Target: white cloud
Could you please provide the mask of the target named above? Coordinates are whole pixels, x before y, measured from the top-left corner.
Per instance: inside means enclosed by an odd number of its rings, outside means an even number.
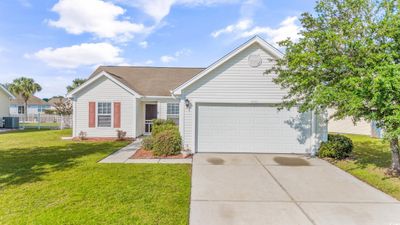
[[[144,62],[146,63],[144,64],[148,65],[152,65],[154,63],[153,60],[148,60]]]
[[[284,40],[288,38],[290,38],[295,41],[300,37],[299,33],[300,31],[300,27],[296,24],[297,18],[298,17],[292,16],[294,17],[289,17],[280,23],[278,28],[262,27],[257,26],[241,34],[241,37],[250,37],[259,34],[264,34],[271,40],[275,43]]]
[[[121,49],[112,45],[108,43],[82,43],[84,44],[69,46],[71,47],[53,48],[46,48],[39,51],[33,54],[24,55],[28,58],[35,58],[40,60],[53,67],[64,68],[76,68],[82,66],[91,66],[101,64],[116,64],[123,63],[124,59],[120,57]]]
[[[142,24],[134,23],[128,20],[123,20],[117,19],[125,13],[124,9],[109,2],[105,2],[101,0],[58,0],[60,1],[53,6],[52,11],[58,13],[60,17],[57,21],[51,20],[49,21],[49,25],[59,28],[63,28],[69,33],[78,35],[86,32],[91,33],[101,38],[111,38],[120,41],[126,41],[131,39],[137,33],[144,33],[149,32],[152,28],[147,28]]]
[[[234,32],[243,31],[251,27],[252,23],[253,23],[252,20],[248,19],[238,21],[236,24],[229,25],[226,27],[222,29],[216,31],[211,34],[214,38],[216,38],[220,36],[220,35],[232,33]]]
[[[240,21],[237,23],[211,33],[214,38],[216,38],[224,34],[233,34],[237,38],[246,38],[251,37],[255,35],[264,35],[270,40],[275,43],[283,40],[287,38],[290,38],[295,41],[300,37],[299,33],[301,28],[295,22],[299,19],[295,16],[291,17],[288,17],[279,24],[279,27],[275,28],[258,26],[252,26],[252,23],[247,23],[248,26],[239,26],[240,23],[243,23],[243,21]]]
[[[193,52],[189,49],[187,49],[185,48],[178,51],[177,51],[172,55],[165,55],[160,57],[160,61],[164,63],[168,63],[179,60],[177,59],[184,56],[188,56]]]
[[[151,0],[153,1],[147,0],[113,0],[115,1],[124,3],[134,7],[138,8],[151,17],[157,22],[159,22],[170,13],[171,8],[175,5],[196,6],[202,5],[209,6],[220,4],[224,4],[237,3],[241,1],[237,0]]]
[[[165,55],[160,57],[161,62],[165,63],[169,63],[173,61],[176,61],[177,59],[178,58],[169,55]]]
[[[139,42],[139,46],[145,49],[146,48],[148,47],[148,42],[146,41],[141,41],[143,42]]]

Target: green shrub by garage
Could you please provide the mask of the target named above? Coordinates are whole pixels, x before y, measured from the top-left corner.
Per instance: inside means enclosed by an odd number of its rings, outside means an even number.
[[[323,158],[325,157],[337,159],[343,159],[349,157],[353,149],[353,143],[351,139],[343,135],[335,134],[329,134],[328,137],[328,141],[321,144],[321,145],[319,149],[318,156]]]

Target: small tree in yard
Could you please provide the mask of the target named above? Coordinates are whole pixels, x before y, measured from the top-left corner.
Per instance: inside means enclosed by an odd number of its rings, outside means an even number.
[[[67,99],[61,99],[60,97],[59,101],[55,102],[54,105],[55,109],[55,113],[61,116],[61,129],[63,129],[66,123],[65,122],[65,117],[68,116],[72,115],[73,111],[73,108],[71,100]],[[67,127],[69,127],[71,125],[68,123]]]
[[[30,98],[31,97],[37,92],[41,91],[42,90],[41,86],[37,83],[31,78],[21,77],[21,78],[14,79],[12,83],[8,85],[9,90],[13,93],[17,95],[21,95],[24,101],[24,108],[25,120],[27,120],[28,102]]]
[[[339,119],[349,116],[355,122],[364,119],[377,122],[377,125],[385,130],[386,138],[389,139],[392,153],[392,162],[391,171],[396,174],[400,174],[399,144],[398,139],[400,132],[400,19],[399,4],[397,0],[383,0],[379,1],[367,0],[319,0],[315,8],[316,14],[303,13],[300,20],[303,27],[299,41],[286,40],[278,43],[287,50],[283,59],[279,59],[274,67],[265,73],[275,73],[279,75],[274,81],[288,90],[288,95],[284,99],[282,107],[290,108],[300,103],[300,112],[313,110],[321,113],[328,108],[333,108],[337,110],[333,117]]]

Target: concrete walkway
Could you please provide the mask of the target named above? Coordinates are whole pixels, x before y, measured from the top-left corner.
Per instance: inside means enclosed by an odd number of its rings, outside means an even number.
[[[139,138],[135,140],[135,141],[121,149],[120,150],[113,153],[102,160],[101,159],[100,163],[125,163],[141,146],[142,139],[140,138]]]
[[[245,224],[304,225],[400,225],[400,204],[397,200],[366,184],[323,160],[292,155],[258,154],[195,154],[193,162],[193,167],[190,214],[190,225],[196,225]]]
[[[143,139],[139,138],[134,141],[134,142],[123,148],[113,153],[100,161],[98,162],[101,163],[146,163],[152,164],[156,163],[177,164],[191,164],[192,162],[192,158],[180,159],[130,159],[131,156],[134,155],[137,150],[140,149],[142,140]]]

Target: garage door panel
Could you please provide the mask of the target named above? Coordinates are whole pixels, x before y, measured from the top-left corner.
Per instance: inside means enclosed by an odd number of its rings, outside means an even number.
[[[197,108],[197,135],[196,140],[198,152],[246,152],[287,153],[305,153],[309,150],[310,128],[309,124],[311,116],[309,113],[299,114],[296,109],[278,111],[277,108],[269,105],[253,104],[200,104]]]

